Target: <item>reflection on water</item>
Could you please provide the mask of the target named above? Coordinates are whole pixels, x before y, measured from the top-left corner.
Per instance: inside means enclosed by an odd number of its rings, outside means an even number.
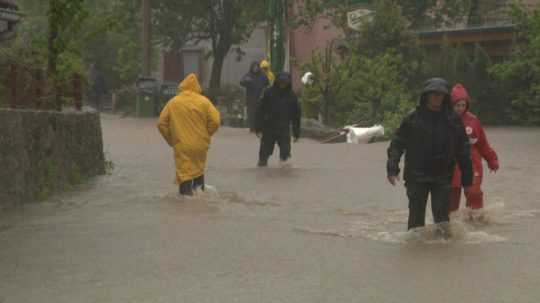
[[[540,210],[520,210],[512,211],[505,208],[504,202],[499,201],[479,210],[461,209],[451,215],[451,223],[430,224],[424,227],[408,231],[402,231],[407,222],[407,210],[385,210],[377,212],[351,210],[351,211],[341,209],[337,212],[347,218],[340,227],[324,230],[296,227],[296,231],[308,234],[340,237],[347,238],[362,238],[380,242],[400,244],[409,243],[424,243],[431,244],[454,243],[475,244],[503,242],[508,241],[506,237],[492,233],[488,230],[492,226],[511,224],[519,224],[521,218],[534,218],[540,216]]]
[[[486,209],[479,211],[463,209],[452,215],[451,224],[434,225],[429,214],[426,227],[406,232],[408,210],[404,185],[392,187],[386,183],[385,166],[387,142],[364,145],[323,145],[306,140],[292,146],[295,162],[292,167],[281,167],[274,156],[269,168],[257,169],[258,140],[245,130],[221,129],[210,150],[207,175],[210,185],[205,192],[190,198],[178,198],[178,186],[171,184],[175,169],[171,151],[159,136],[152,120],[117,119],[106,115],[103,120],[106,149],[116,167],[112,173],[74,191],[0,216],[0,302],[79,302],[82,297],[88,302],[185,302],[450,302],[538,302],[540,281],[538,232],[540,187],[530,185],[540,184],[540,129],[488,129],[491,143],[500,155],[501,169],[496,175],[485,174]]]
[[[486,231],[476,230],[460,222],[433,224],[407,231],[390,231],[383,227],[378,226],[374,223],[369,223],[361,221],[349,222],[348,228],[331,230],[320,230],[301,228],[295,228],[295,230],[301,232],[309,234],[331,236],[336,236],[346,238],[360,238],[387,243],[401,244],[410,243],[443,244],[457,243],[474,244],[478,244],[494,242],[503,242],[508,240],[502,236],[490,234]]]

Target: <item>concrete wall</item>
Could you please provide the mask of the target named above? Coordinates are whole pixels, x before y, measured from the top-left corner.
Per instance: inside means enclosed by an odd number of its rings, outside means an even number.
[[[66,113],[20,110],[12,110],[0,109],[0,209],[17,205],[23,203],[47,198],[50,194],[63,190],[81,182],[90,177],[105,173],[105,168],[101,125],[99,113],[91,112],[74,112]]]
[[[260,61],[266,58],[266,48],[267,40],[266,29],[263,25],[254,30],[249,41],[240,46],[241,50],[246,54],[239,60],[234,50],[230,52],[224,64],[222,79],[222,84],[233,84],[238,85],[241,79],[249,70],[250,65],[254,61]],[[210,77],[210,69],[208,74]]]
[[[265,26],[261,25],[253,31],[252,35],[248,41],[239,46],[233,46],[225,60],[222,72],[222,85],[230,84],[239,85],[239,82],[243,75],[248,72],[250,64],[254,61],[259,61],[266,58],[266,50],[267,38]],[[204,58],[204,55],[211,51],[211,46],[207,40],[197,45],[191,45],[184,48],[184,50],[191,51],[202,51],[203,55],[200,64],[202,70],[200,76],[203,86],[208,87],[212,69],[213,58]],[[163,82],[164,72],[165,65],[171,64],[165,60],[163,54],[160,57],[160,66],[158,79]],[[244,54],[240,59],[235,50],[239,47]],[[200,63],[184,62],[183,65],[190,66]],[[182,65],[178,64],[175,68],[182,69]],[[185,56],[184,60],[191,60],[193,59]]]

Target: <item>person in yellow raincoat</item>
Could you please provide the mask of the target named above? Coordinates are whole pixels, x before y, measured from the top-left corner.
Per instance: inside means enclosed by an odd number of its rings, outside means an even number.
[[[275,76],[271,69],[270,63],[266,60],[262,60],[260,64],[260,67],[261,69],[267,77],[268,78],[269,86],[270,87],[272,87],[274,83],[275,79]]]
[[[199,189],[204,190],[204,176],[208,151],[212,135],[216,133],[220,125],[220,114],[211,102],[201,94],[202,90],[198,80],[194,74],[189,74],[180,84],[178,88],[178,94],[167,103],[160,115],[158,125],[159,131],[168,144],[173,148],[176,167],[176,177],[181,195],[193,195],[194,190]]]

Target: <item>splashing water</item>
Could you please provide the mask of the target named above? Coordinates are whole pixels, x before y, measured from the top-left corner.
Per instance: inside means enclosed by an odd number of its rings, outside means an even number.
[[[499,225],[506,225],[515,223],[523,219],[530,218],[532,219],[540,217],[540,210],[511,210],[507,209],[503,198],[497,197],[493,199],[493,203],[488,204],[482,209],[473,209],[467,208],[461,209],[451,214],[451,220],[460,222],[477,227]]]
[[[280,161],[279,164],[279,168],[284,169],[291,169],[295,168],[294,164],[290,158],[289,160],[285,161]]]
[[[475,244],[501,242],[508,241],[504,237],[490,234],[484,231],[475,231],[468,228],[463,223],[455,222],[449,223],[433,224],[407,231],[394,231],[382,230],[374,224],[370,224],[365,222],[358,221],[351,223],[348,229],[344,230],[318,230],[302,228],[295,228],[295,230],[304,233],[317,235],[334,236],[345,238],[362,238],[384,243],[399,244],[413,243],[434,244],[447,244],[454,243]]]
[[[509,239],[484,229],[499,225],[514,224],[525,218],[535,218],[540,217],[540,210],[507,210],[503,198],[495,198],[483,209],[475,210],[464,208],[452,213],[450,223],[434,224],[428,215],[427,226],[409,231],[400,231],[407,222],[407,210],[385,209],[362,209],[354,210],[338,209],[337,213],[348,218],[344,228],[337,228],[330,230],[305,229],[297,228],[296,230],[312,234],[335,236],[347,238],[363,238],[386,243],[425,243],[430,244],[453,243],[476,244],[505,242]],[[351,221],[351,217],[357,218]]]

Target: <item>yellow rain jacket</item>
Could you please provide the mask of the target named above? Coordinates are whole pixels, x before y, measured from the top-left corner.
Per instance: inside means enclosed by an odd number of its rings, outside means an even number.
[[[181,82],[178,88],[178,95],[171,99],[162,111],[158,123],[158,128],[162,136],[174,150],[174,154],[176,166],[176,178],[178,184],[195,179],[203,175],[205,170],[208,150],[211,141],[211,137],[218,129],[220,125],[220,114],[209,100],[201,94],[202,90],[195,74],[190,74]]]
[[[262,60],[260,64],[260,68],[262,69],[267,68],[268,70],[269,71],[265,72],[269,82],[269,86],[272,86],[275,80],[275,76],[271,69],[271,67],[268,61],[266,60]]]

